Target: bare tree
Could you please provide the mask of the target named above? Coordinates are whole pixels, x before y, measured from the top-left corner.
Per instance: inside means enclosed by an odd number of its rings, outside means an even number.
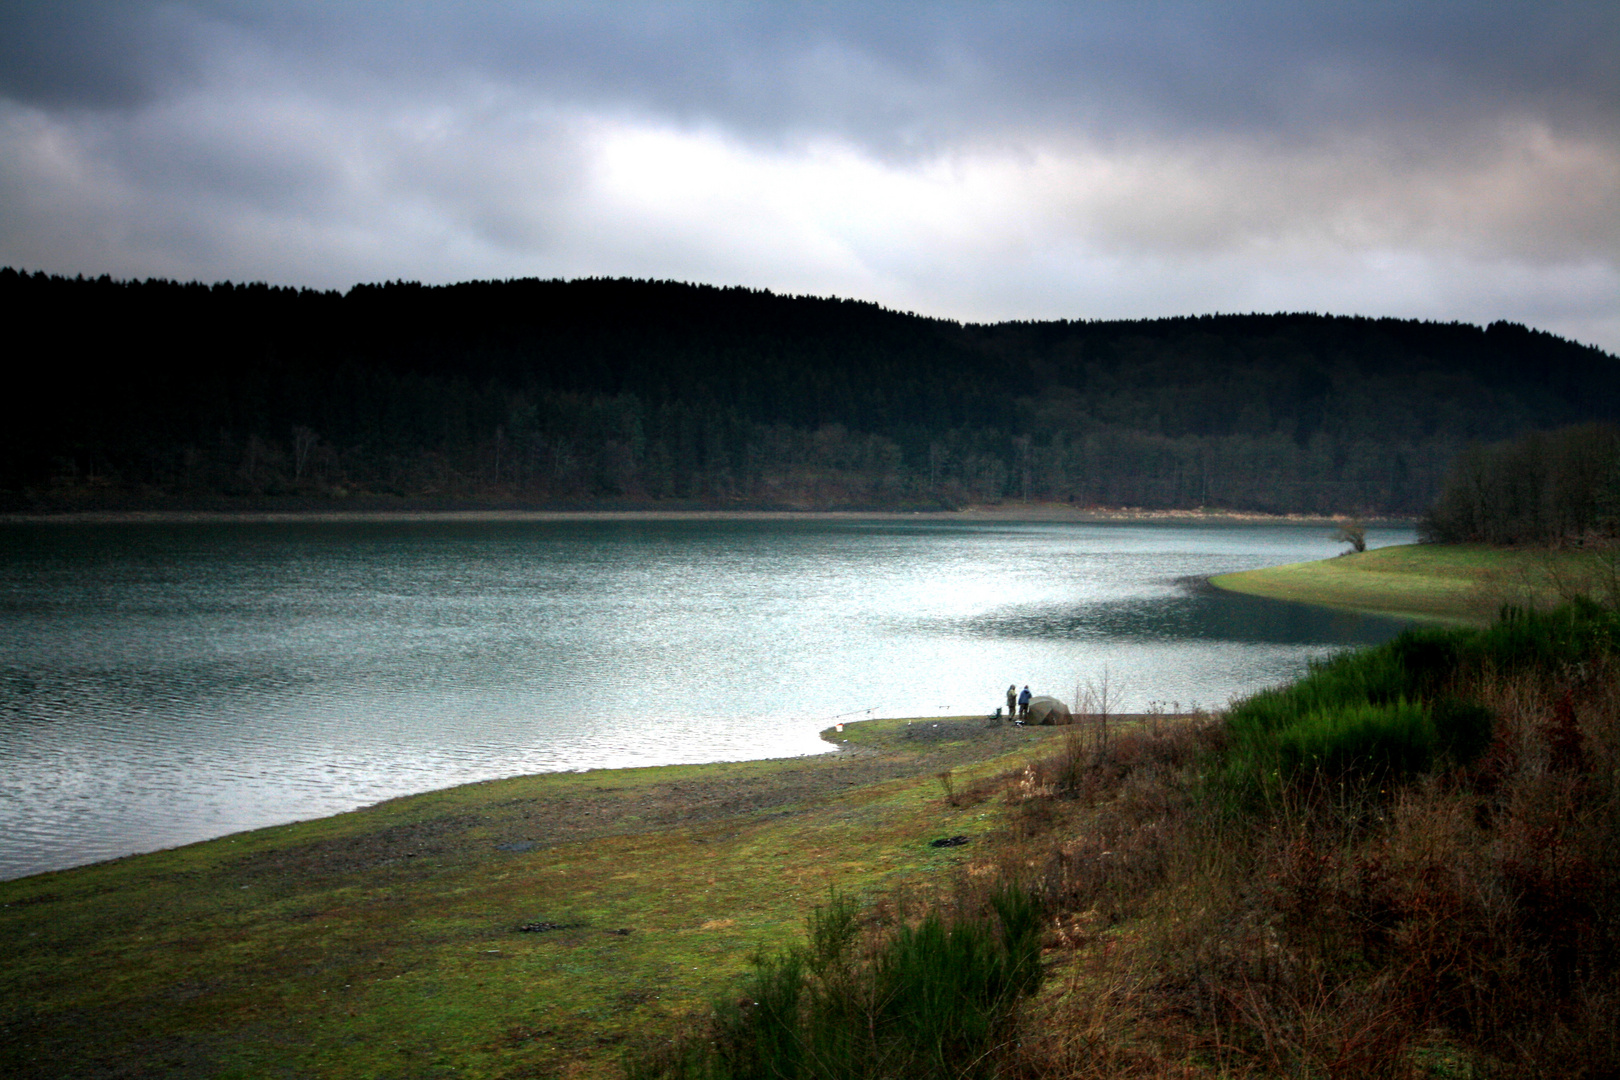
[[[1099,676],[1075,687],[1075,715],[1077,722],[1082,718],[1088,720],[1097,753],[1106,752],[1109,736],[1109,719],[1111,712],[1116,711],[1124,689],[1106,664]]]
[[[294,460],[295,480],[300,479],[303,471],[309,459],[319,440],[317,433],[308,427],[300,425],[292,428],[292,440]]]
[[[255,434],[250,434],[244,445],[242,461],[238,474],[250,484],[258,484],[261,468],[277,464],[281,456],[274,445]]]
[[[1342,523],[1331,536],[1335,541],[1350,544],[1353,551],[1359,553],[1366,551],[1365,525],[1357,519],[1351,519]]]
[[[1021,436],[1013,440],[1017,452],[1019,473],[1021,478],[1022,496],[1022,502],[1027,503],[1029,499],[1032,478],[1030,458],[1031,448],[1031,439],[1027,436]]]

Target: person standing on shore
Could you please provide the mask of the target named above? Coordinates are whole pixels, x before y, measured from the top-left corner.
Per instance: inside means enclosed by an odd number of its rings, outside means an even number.
[[[1027,684],[1017,698],[1019,713],[1019,719],[1023,720],[1028,718],[1029,706],[1032,696],[1032,694]]]
[[[1016,684],[1010,684],[1006,692],[1006,697],[1007,709],[1006,714],[1009,720],[1016,718],[1016,713],[1017,691]]]

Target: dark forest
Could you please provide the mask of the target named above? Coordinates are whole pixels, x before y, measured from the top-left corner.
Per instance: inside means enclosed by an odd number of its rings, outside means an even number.
[[[965,325],[890,311],[869,303],[654,281],[599,280],[360,285],[344,293],[243,285],[72,279],[0,269],[0,307],[11,327],[0,507],[11,511],[104,508],[660,507],[929,509],[1019,500],[1094,506],[1416,516],[1436,501],[1451,464],[1467,447],[1577,423],[1620,420],[1620,358],[1515,324],[1472,325],[1294,314]]]
[[[1608,424],[1583,424],[1549,432],[1533,431],[1511,441],[1488,445],[1471,444],[1459,454],[1436,502],[1420,522],[1420,536],[1436,542],[1553,547],[1611,540],[1620,535],[1620,427]]]

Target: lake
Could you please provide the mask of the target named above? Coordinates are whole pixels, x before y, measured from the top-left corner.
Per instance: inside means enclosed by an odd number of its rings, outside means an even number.
[[[1214,573],[1327,557],[1342,549],[1320,525],[1005,523],[928,519],[464,521],[0,525],[0,879],[361,807],[394,796],[526,772],[797,755],[827,751],[817,732],[841,718],[990,714],[1011,682],[1066,699],[1107,684],[1115,709],[1211,707],[1302,673],[1309,659],[1392,636],[1400,623],[1220,593],[1200,582]],[[1369,545],[1412,542],[1411,529],[1371,529]]]

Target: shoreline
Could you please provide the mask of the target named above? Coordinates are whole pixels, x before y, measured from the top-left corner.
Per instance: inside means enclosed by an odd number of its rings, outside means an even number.
[[[381,509],[353,510],[101,510],[0,513],[0,524],[153,524],[406,523],[437,522],[477,524],[519,522],[551,523],[673,521],[967,521],[1098,524],[1168,523],[1333,525],[1347,520],[1346,516],[1287,514],[1198,509],[1182,510],[1154,510],[1138,508],[1076,508],[1061,504],[981,505],[957,510],[901,511],[871,510],[752,510],[696,509],[542,510],[502,509],[463,510]],[[1368,524],[1387,525],[1409,524],[1406,518],[1362,519]]]
[[[679,777],[711,771],[784,769],[819,760],[827,763],[868,757],[878,752],[871,743],[899,735],[920,744],[959,740],[982,731],[1024,732],[1039,741],[1065,728],[1080,726],[1083,716],[1068,725],[1019,725],[1006,721],[990,725],[990,713],[910,717],[878,717],[843,721],[844,732],[835,723],[817,731],[823,747],[802,754],[746,758],[724,758],[695,762],[674,761],[655,764],[611,765],[521,773],[470,780],[391,796],[376,801],[306,817],[252,824],[225,832],[148,849],[124,852],[70,865],[37,869],[13,876],[0,874],[0,888],[49,875],[68,874],[134,860],[158,857],[262,833],[316,826],[357,815],[380,813],[389,806],[419,800],[435,800],[496,785],[577,781],[588,784],[618,778],[634,778],[637,784],[658,781],[660,777]],[[1197,714],[1109,713],[1110,722],[1123,724],[1190,720]]]
[[[646,1032],[670,1029],[745,973],[751,952],[794,941],[808,907],[834,892],[855,896],[929,887],[992,852],[987,842],[1001,810],[987,795],[952,799],[948,778],[962,795],[1062,743],[1058,730],[928,720],[926,736],[899,719],[846,723],[847,752],[786,759],[542,774],[473,783],[383,802],[361,810],[224,836],[175,848],[0,882],[0,932],[15,946],[0,963],[0,981],[14,1003],[0,1066],[13,1076],[174,1074],[182,1076],[312,1074],[352,1077],[424,1073],[418,1066],[436,1059],[477,1075],[619,1076],[620,1046]]]

